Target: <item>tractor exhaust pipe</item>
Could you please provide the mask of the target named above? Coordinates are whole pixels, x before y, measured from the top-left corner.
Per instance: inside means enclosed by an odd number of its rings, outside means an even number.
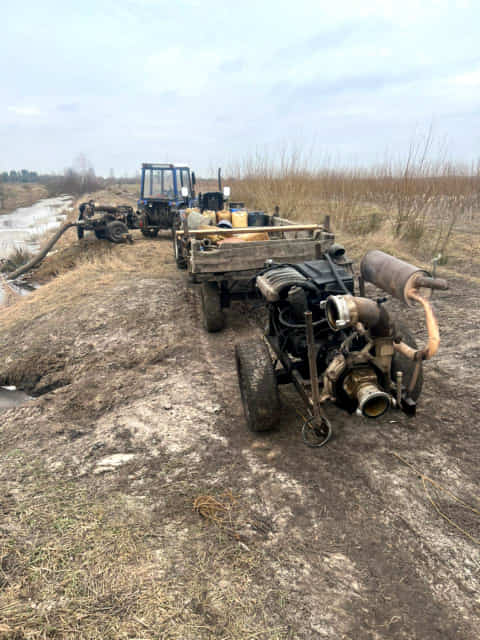
[[[367,253],[362,260],[360,266],[361,275],[364,281],[369,282],[410,306],[414,305],[410,293],[414,290],[423,297],[429,297],[432,289],[438,289],[445,290],[449,287],[445,280],[431,277],[429,273],[395,257],[378,250],[372,250]]]
[[[432,308],[428,300],[432,290],[436,289],[445,290],[449,288],[446,279],[432,278],[429,273],[401,260],[377,250],[372,250],[365,255],[360,265],[361,275],[364,281],[370,282],[410,306],[417,302],[421,304],[424,309],[428,334],[428,344],[422,349],[415,350],[402,342],[394,342],[394,349],[412,360],[426,360],[432,358],[438,350],[440,342],[438,325]]]

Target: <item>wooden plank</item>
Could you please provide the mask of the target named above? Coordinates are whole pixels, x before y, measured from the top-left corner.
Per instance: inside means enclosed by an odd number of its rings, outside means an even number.
[[[256,227],[236,228],[228,229],[213,227],[210,229],[203,229],[189,230],[188,235],[196,238],[211,235],[220,235],[229,236],[234,234],[257,233],[268,232],[266,233],[279,232],[287,232],[323,230],[323,226],[315,224],[301,225],[295,225],[291,225],[266,227]],[[177,229],[176,234],[179,235],[183,235],[183,231]]]
[[[238,271],[257,270],[262,268],[266,260],[271,259],[277,262],[285,262],[294,263],[317,259],[323,250],[323,243],[319,241],[305,240],[298,240],[294,242],[280,241],[268,243],[254,243],[260,246],[250,247],[246,243],[234,248],[239,250],[231,250],[233,245],[229,245],[229,251],[216,250],[212,251],[201,251],[193,250],[190,256],[190,273],[213,273]]]

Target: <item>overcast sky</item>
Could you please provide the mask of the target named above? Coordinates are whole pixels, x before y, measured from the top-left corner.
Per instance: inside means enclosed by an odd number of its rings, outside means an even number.
[[[0,169],[63,170],[80,151],[88,157],[99,174],[134,172],[142,161],[186,161],[201,173],[218,164],[227,165],[261,148],[276,149],[288,142],[310,147],[314,140],[316,159],[328,157],[343,163],[370,164],[404,150],[415,131],[426,130],[432,122],[438,139],[446,137],[453,157],[469,161],[480,156],[480,1],[349,0],[169,0],[24,0],[0,4]]]

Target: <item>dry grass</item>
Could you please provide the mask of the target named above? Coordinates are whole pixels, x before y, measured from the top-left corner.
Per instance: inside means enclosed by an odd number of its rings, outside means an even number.
[[[480,209],[480,174],[477,168],[453,166],[444,161],[432,161],[428,159],[431,151],[431,140],[428,136],[424,141],[412,145],[404,161],[369,169],[327,168],[317,169],[299,153],[281,154],[277,157],[258,156],[248,159],[233,171],[230,179],[226,180],[232,187],[232,199],[245,201],[250,208],[272,211],[276,205],[284,217],[322,223],[326,215],[330,216],[335,231],[341,231],[348,239],[362,236],[393,240],[397,249],[412,254],[418,259],[430,262],[433,257],[441,253],[444,262],[450,261],[462,270],[479,264],[479,248],[475,239],[480,233],[477,220]],[[473,230],[475,248],[458,243],[458,234],[467,229]]]
[[[269,625],[264,607],[266,594],[251,594],[251,575],[257,571],[262,561],[260,554],[244,551],[228,537],[213,538],[209,532],[195,527],[186,538],[182,537],[182,510],[188,510],[181,491],[179,521],[152,520],[152,506],[109,488],[105,490],[100,483],[89,487],[76,480],[60,480],[20,451],[15,449],[6,454],[1,473],[9,476],[9,484],[22,477],[22,492],[8,493],[3,503],[5,516],[0,539],[0,638],[23,640],[54,638],[73,640],[117,640],[123,638],[167,638],[182,640],[221,637],[230,640],[250,639],[279,640],[288,637],[286,627]],[[209,576],[224,573],[228,566],[228,579],[210,583]],[[171,535],[171,527],[178,533]]]
[[[0,191],[0,213],[12,211],[19,207],[29,206],[40,199],[48,197],[48,191],[43,185],[36,183],[2,183]]]
[[[2,590],[0,596],[0,618],[15,638],[114,638],[129,637],[142,630],[161,625],[175,610],[174,604],[164,593],[151,567],[153,561],[148,526],[141,514],[131,509],[121,495],[110,495],[107,500],[97,499],[77,484],[65,482],[51,484],[46,476],[39,476],[16,506],[16,519],[9,519],[9,533],[0,544]]]
[[[34,255],[28,250],[24,248],[20,247],[16,247],[0,264],[0,271],[5,273],[10,272],[27,263]]]

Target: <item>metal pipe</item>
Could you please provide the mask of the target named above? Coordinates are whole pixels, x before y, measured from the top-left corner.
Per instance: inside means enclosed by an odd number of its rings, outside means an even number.
[[[427,300],[416,291],[409,291],[409,297],[423,305],[428,333],[428,341],[427,345],[423,351],[424,353],[424,359],[430,359],[437,353],[440,342],[439,328],[431,305],[428,300]]]
[[[373,335],[384,336],[390,335],[391,331],[390,325],[390,321],[388,313],[383,307],[373,300],[367,298],[348,295],[332,295],[327,299],[326,306],[326,315],[329,325],[334,331],[338,331],[347,327],[354,327],[360,322],[367,328],[371,330]]]
[[[415,349],[402,342],[394,343],[394,349],[408,358],[415,361],[423,360],[427,360],[433,357],[438,351],[440,340],[439,330],[437,321],[430,303],[416,291],[410,291],[408,294],[411,299],[422,304],[424,309],[428,336],[428,341],[426,346],[422,349]]]
[[[313,414],[318,420],[322,420],[322,416],[320,406],[320,395],[319,388],[318,371],[316,362],[316,358],[313,327],[312,315],[312,311],[306,311],[305,314],[306,334],[308,355],[310,379],[311,390],[313,403]]]
[[[430,289],[447,289],[448,285],[445,280],[432,278],[428,272],[418,268],[404,261],[378,250],[374,250],[367,252],[360,264],[361,275],[365,281],[372,283],[408,305],[413,306],[408,293],[413,290],[422,288]]]

